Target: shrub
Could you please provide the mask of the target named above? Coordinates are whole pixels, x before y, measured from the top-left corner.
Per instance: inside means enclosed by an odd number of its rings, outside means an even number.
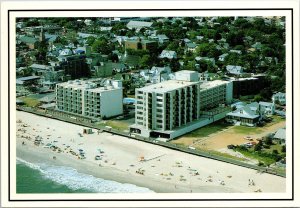
[[[258,162],[258,166],[264,166],[264,163],[260,161]]]

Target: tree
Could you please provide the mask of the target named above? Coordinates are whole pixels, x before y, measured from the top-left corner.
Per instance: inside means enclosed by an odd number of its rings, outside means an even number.
[[[230,44],[228,45],[235,47],[233,46],[240,45],[244,45],[244,41],[243,40],[244,36],[244,32],[240,30],[237,31],[233,30],[235,31],[230,31],[227,36],[227,42]]]
[[[259,101],[263,100],[262,96],[258,94],[259,95],[255,95],[254,100],[254,102],[261,102]]]
[[[119,58],[117,54],[113,53],[109,55],[109,59],[113,61],[111,62],[119,62]]]
[[[260,151],[261,150],[263,145],[261,139],[254,147],[254,151]]]
[[[147,55],[143,55],[141,59],[140,63],[142,67],[149,67],[151,63],[151,59],[150,55],[146,54]]]
[[[272,137],[270,136],[266,136],[265,138],[265,142],[264,140],[265,144],[269,145],[272,145],[273,144]]]
[[[109,44],[107,40],[103,39],[97,39],[97,41],[96,39],[92,45],[92,50],[95,52],[105,54],[109,54],[113,49],[111,45]]]
[[[286,151],[286,145],[283,145],[281,148],[281,152],[285,153]]]
[[[37,52],[36,59],[40,64],[46,64],[47,62],[46,58],[47,52],[48,48],[47,50],[48,45],[47,45],[46,41],[40,41],[38,44],[37,48]]]
[[[180,69],[180,65],[178,61],[179,60],[175,60],[173,58],[170,62],[170,68],[171,68],[173,72],[179,71]]]
[[[94,45],[93,44],[95,41],[95,37],[91,36],[90,35],[87,39],[86,44],[90,45]]]
[[[196,53],[202,57],[212,57],[217,58],[220,54],[221,56],[221,51],[218,51],[216,48],[216,44],[212,43],[203,43],[199,45],[196,50]]]

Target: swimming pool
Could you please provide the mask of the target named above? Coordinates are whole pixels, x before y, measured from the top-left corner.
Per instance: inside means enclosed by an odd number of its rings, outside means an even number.
[[[133,98],[124,98],[123,100],[123,104],[133,104],[137,101]]]

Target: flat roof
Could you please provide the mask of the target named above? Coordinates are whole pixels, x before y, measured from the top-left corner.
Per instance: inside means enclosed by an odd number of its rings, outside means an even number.
[[[116,88],[112,86],[101,87],[97,87],[97,84],[93,82],[89,81],[75,80],[74,81],[70,81],[62,83],[56,84],[59,86],[69,88],[78,89],[82,89],[91,92],[99,92],[110,91],[119,89],[123,89],[121,88]]]
[[[202,82],[200,86],[200,89],[206,89],[215,87],[221,85],[229,83],[228,81],[219,80],[216,80],[212,81]]]
[[[22,81],[26,81],[38,79],[41,77],[39,76],[29,76],[25,77],[21,77],[16,80]]]
[[[170,80],[166,81],[159,83],[143,87],[138,89],[139,90],[146,92],[151,92],[162,93],[171,91],[182,88],[193,85],[200,83],[198,82],[181,81],[177,80]]]

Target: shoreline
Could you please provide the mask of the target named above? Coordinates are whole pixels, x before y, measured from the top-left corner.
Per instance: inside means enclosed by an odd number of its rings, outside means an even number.
[[[107,133],[93,134],[89,134],[79,137],[77,132],[81,132],[84,127],[47,118],[24,112],[17,111],[17,120],[21,119],[22,123],[17,123],[17,129],[24,129],[24,134],[17,130],[17,139],[16,143],[17,153],[17,157],[21,158],[30,162],[45,162],[54,165],[71,167],[80,172],[92,175],[99,178],[110,180],[122,183],[128,183],[147,188],[158,193],[250,193],[260,189],[263,192],[285,192],[285,178],[264,173],[264,174],[257,173],[257,171],[214,160],[172,150],[159,146],[138,141]],[[60,153],[33,144],[34,139],[37,135],[43,138],[44,145],[48,143],[54,144],[62,149]],[[86,159],[78,159],[66,151],[67,145],[75,151],[82,148],[86,153]],[[99,147],[106,152],[100,156],[104,159],[97,162],[94,158],[97,153],[96,151]],[[248,181],[249,178],[254,179],[256,186],[249,186]],[[135,173],[138,170],[145,170],[145,175]],[[146,157],[144,162],[138,161],[142,157]],[[32,138],[30,141],[23,136],[28,136]],[[55,161],[52,156],[56,157]],[[25,141],[25,145],[21,144]],[[223,180],[224,184],[220,184]]]
[[[147,188],[156,193],[190,193],[190,187],[186,186],[180,186],[176,185],[176,188],[166,183],[165,184],[158,180],[154,180],[153,178],[149,178],[144,176],[138,176],[126,173],[117,169],[105,167],[100,167],[95,164],[88,163],[84,161],[71,158],[65,156],[60,154],[54,153],[43,152],[35,148],[29,147],[23,148],[18,145],[17,150],[17,157],[31,163],[44,163],[50,165],[57,166],[70,167],[76,169],[80,173],[91,175],[97,178],[100,178],[106,180],[115,181],[119,183],[126,184],[132,184],[141,187]],[[192,187],[194,192],[201,193],[214,192],[216,191],[214,187]],[[224,188],[223,192],[231,192]],[[53,160],[52,157],[57,156],[57,159]]]

